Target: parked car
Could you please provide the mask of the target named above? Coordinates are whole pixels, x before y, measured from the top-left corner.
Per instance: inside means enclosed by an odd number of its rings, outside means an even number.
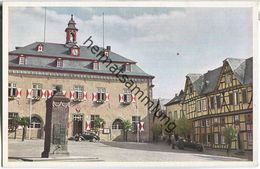
[[[178,139],[180,140],[177,140],[176,144],[179,150],[180,149],[184,149],[185,147],[195,149],[201,152],[204,151],[204,148],[202,144],[196,143],[189,140],[182,139]]]
[[[100,140],[100,137],[94,133],[92,132],[85,132],[87,133],[83,133],[79,135],[76,135],[75,137],[75,141],[85,141],[96,142]]]

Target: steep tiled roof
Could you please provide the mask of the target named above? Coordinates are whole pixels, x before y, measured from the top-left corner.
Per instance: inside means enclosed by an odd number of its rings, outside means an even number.
[[[204,94],[206,94],[212,92],[216,89],[221,73],[223,66],[220,67],[213,70],[211,70],[206,73],[202,75],[198,74],[189,74],[185,77],[190,78],[194,89],[199,95]],[[252,57],[247,59],[228,58],[223,61],[223,62],[227,62],[234,74],[241,84],[247,84],[252,83],[253,74],[251,73],[253,72]]]
[[[75,56],[73,56],[69,55],[69,48],[67,47],[63,44],[52,43],[34,42],[36,43],[33,43],[23,47],[21,47],[13,51],[9,52],[11,54],[21,54],[28,55],[47,56],[57,57],[70,58],[75,58]],[[86,46],[80,46],[80,54],[78,57],[78,58],[95,60],[97,59],[96,55],[91,52],[91,47],[89,48]],[[122,56],[111,51],[109,57],[110,57],[112,61],[127,62],[133,63],[135,61],[133,61]],[[42,52],[38,52],[36,49],[36,47],[40,44],[44,44],[44,49]],[[100,46],[100,52],[102,48]]]
[[[199,79],[202,74],[188,74],[187,77],[189,77],[192,83],[193,83],[197,80]]]
[[[199,92],[202,94],[206,94],[214,91],[217,85],[218,81],[222,68],[223,67],[218,67],[220,68],[217,68],[213,70],[209,71],[203,75],[204,79],[202,83],[203,83],[203,89]]]
[[[165,106],[174,105],[172,104],[180,103],[182,100],[184,96],[184,93],[182,89],[179,94],[180,95],[176,95],[174,98],[164,105]]]
[[[248,84],[253,83],[253,59],[252,57],[247,59],[246,60],[246,66],[245,71],[244,84]]]
[[[13,67],[22,68],[48,69],[55,72],[61,71],[59,70],[78,72],[92,73],[96,73],[113,74],[109,69],[110,66],[107,67],[107,63],[100,64],[100,70],[93,70],[92,65],[94,60],[97,60],[99,57],[92,53],[90,48],[87,48],[87,46],[80,46],[80,56],[73,56],[69,55],[69,48],[62,44],[35,42],[31,44],[24,47],[21,47],[13,51],[9,52],[9,66]],[[125,72],[122,74],[133,76],[141,76],[154,77],[144,72],[139,66],[137,66],[135,62],[115,53],[111,51],[109,57],[113,64],[110,65],[116,65],[120,68],[126,63],[131,63],[131,72]],[[27,65],[19,65],[18,58],[17,54],[22,54],[26,57]],[[63,58],[63,68],[56,67],[56,58]],[[43,52],[39,52],[35,49],[39,44],[43,44],[44,48]]]

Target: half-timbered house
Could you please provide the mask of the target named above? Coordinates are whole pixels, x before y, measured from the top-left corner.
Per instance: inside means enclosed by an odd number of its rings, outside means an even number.
[[[253,59],[252,58],[244,59],[228,58],[223,61],[223,65],[220,67],[203,74],[188,74],[186,77],[184,96],[184,100],[182,104],[183,111],[187,118],[192,120],[194,130],[191,137],[194,141],[202,143],[208,147],[217,148],[225,148],[226,146],[223,131],[225,127],[232,126],[238,131],[238,141],[234,141],[232,144],[232,148],[237,148],[252,149],[253,143],[253,122],[252,118],[253,114],[253,70],[252,65]]]

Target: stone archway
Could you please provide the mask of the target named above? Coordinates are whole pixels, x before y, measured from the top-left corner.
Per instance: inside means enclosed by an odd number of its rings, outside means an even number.
[[[34,139],[41,139],[43,138],[44,126],[44,122],[41,116],[37,114],[32,114],[31,117],[31,123],[30,127],[31,133],[31,138]]]
[[[124,141],[123,125],[123,120],[119,118],[117,118],[113,121],[112,126],[111,139],[115,141]]]
[[[118,118],[117,119],[116,118],[112,124],[112,129],[119,129],[117,130],[123,129],[123,120],[122,120]]]

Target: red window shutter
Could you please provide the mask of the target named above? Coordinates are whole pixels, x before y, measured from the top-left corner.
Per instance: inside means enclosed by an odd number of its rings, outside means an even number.
[[[42,98],[46,98],[46,91],[47,90],[43,89],[41,91],[41,96]]]
[[[93,92],[95,93],[92,93],[92,101],[97,101],[97,93]]]
[[[105,101],[109,101],[109,93],[106,93],[105,96]]]
[[[140,122],[140,131],[144,131],[144,122]]]
[[[22,96],[22,89],[21,88],[17,88],[15,95],[18,99],[19,98]]]
[[[134,104],[136,101],[136,97],[133,93],[132,95],[131,100]]]
[[[83,93],[83,100],[87,100],[87,92],[85,90]]]
[[[119,94],[119,101],[120,103],[124,102],[124,94]]]
[[[32,89],[27,89],[26,96],[28,98],[32,98]]]
[[[85,129],[88,130],[90,130],[90,121],[86,121],[85,125]]]
[[[66,98],[66,91],[62,91],[63,94]]]
[[[74,91],[70,91],[70,99],[73,100],[74,98],[74,93],[75,95]]]
[[[52,90],[48,90],[47,94],[48,92],[48,96],[46,97],[50,98],[53,94],[53,91]]]

